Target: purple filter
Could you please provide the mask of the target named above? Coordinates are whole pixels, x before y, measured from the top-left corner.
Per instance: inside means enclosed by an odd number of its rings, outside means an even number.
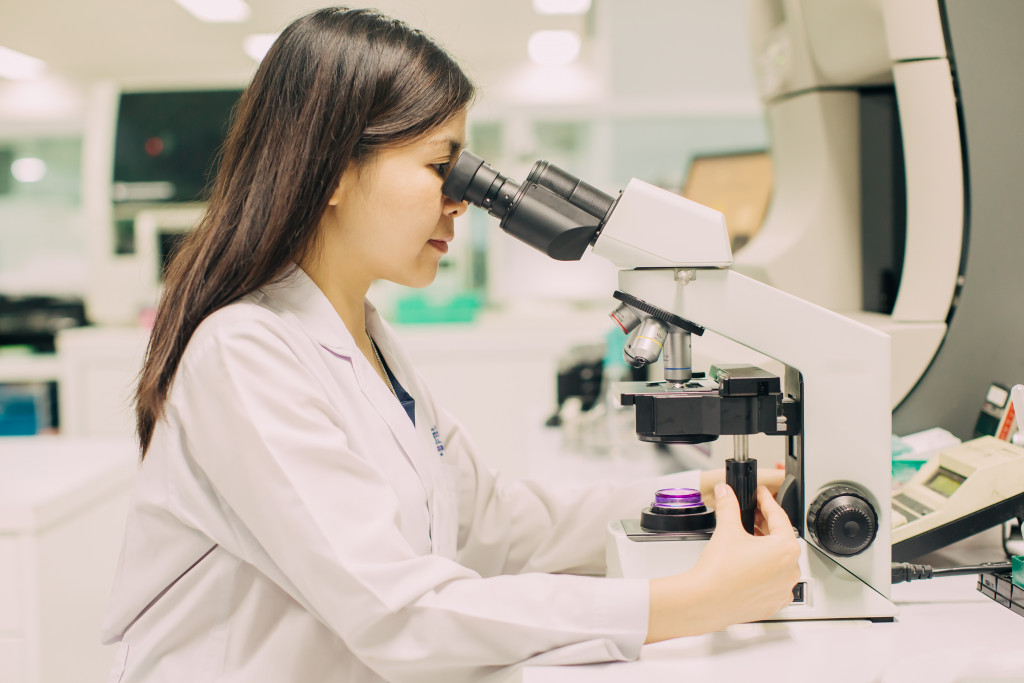
[[[658,490],[655,494],[654,507],[663,508],[687,508],[703,506],[703,502],[701,494],[699,490],[688,488],[669,488]]]

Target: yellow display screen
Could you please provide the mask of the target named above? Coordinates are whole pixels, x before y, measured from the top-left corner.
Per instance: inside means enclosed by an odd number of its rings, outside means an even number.
[[[948,498],[956,491],[966,478],[961,475],[944,468],[940,468],[925,484],[926,487]]]

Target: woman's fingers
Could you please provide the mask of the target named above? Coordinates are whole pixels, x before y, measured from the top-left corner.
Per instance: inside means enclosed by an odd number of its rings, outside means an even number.
[[[776,502],[766,487],[759,486],[756,492],[759,510],[764,518],[768,534],[793,536],[792,523],[785,511]]]
[[[739,505],[734,492],[731,487],[723,483],[720,483],[715,486],[715,496],[716,527],[722,525],[724,520],[726,526],[733,526],[740,523],[739,517],[740,517]]]

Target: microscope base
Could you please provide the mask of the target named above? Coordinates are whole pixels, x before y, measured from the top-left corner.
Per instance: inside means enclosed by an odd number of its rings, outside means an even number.
[[[829,619],[866,619],[874,621],[892,621],[897,612],[894,604],[813,546],[801,539],[801,580],[794,588],[794,602],[765,621],[777,621]],[[639,531],[637,520],[617,520],[609,523],[606,543],[607,575],[611,577],[636,578],[654,578],[682,573],[693,567],[707,542],[707,537],[683,537]]]

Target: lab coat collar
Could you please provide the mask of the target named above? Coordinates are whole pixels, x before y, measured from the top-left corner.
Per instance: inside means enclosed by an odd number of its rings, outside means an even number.
[[[291,314],[309,335],[324,347],[336,354],[348,358],[361,357],[353,335],[318,286],[298,265],[293,264],[280,279],[261,288],[260,292],[265,302],[280,313]],[[392,341],[393,332],[379,314],[375,306],[367,300],[363,301],[366,328],[392,371],[404,386],[411,375],[411,369]]]
[[[423,439],[397,399],[379,378],[375,369],[358,349],[353,336],[321,290],[298,265],[294,265],[278,280],[261,288],[259,294],[263,303],[284,316],[293,316],[306,332],[323,347],[337,356],[349,359],[358,383],[363,394],[384,420],[423,482],[428,501],[432,500],[434,475],[433,450],[424,448]],[[391,370],[417,401],[417,415],[421,410],[424,397],[418,396],[411,365],[394,342],[392,331],[369,301],[364,301],[366,328]],[[417,425],[423,422],[418,415]]]
[[[279,312],[293,315],[306,332],[324,347],[339,355],[351,358],[357,351],[355,339],[327,298],[311,278],[297,264],[292,264],[279,279],[262,287],[259,292],[264,297],[264,301]]]

